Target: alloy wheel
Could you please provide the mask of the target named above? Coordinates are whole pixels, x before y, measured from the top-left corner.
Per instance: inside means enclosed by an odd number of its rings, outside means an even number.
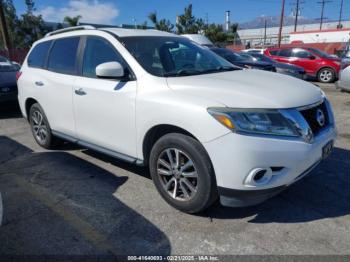
[[[325,69],[321,71],[320,76],[319,76],[321,81],[324,82],[328,82],[332,80],[333,78],[333,72],[331,70]]]
[[[41,143],[45,143],[47,138],[48,133],[48,129],[43,116],[41,112],[37,110],[35,110],[32,114],[31,118],[32,120],[32,126],[34,134],[37,140]]]
[[[157,165],[157,173],[164,190],[174,199],[182,201],[187,201],[191,199],[196,195],[198,187],[198,175],[197,170],[191,158],[184,152],[178,149],[174,148],[168,148],[161,153],[158,158]]]

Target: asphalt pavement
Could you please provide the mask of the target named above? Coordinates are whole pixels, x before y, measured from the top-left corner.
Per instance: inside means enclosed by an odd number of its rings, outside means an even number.
[[[339,134],[333,154],[309,175],[276,197],[258,206],[247,208],[226,208],[217,204],[202,214],[190,215],[179,212],[166,204],[157,192],[151,180],[147,169],[122,162],[68,143],[53,151],[44,150],[37,145],[32,137],[28,123],[22,118],[16,104],[0,105],[0,254],[47,255],[85,255],[154,254],[159,255],[182,254],[297,254],[302,255],[319,254],[350,254],[350,93],[341,93],[332,85],[322,85],[334,108]]]

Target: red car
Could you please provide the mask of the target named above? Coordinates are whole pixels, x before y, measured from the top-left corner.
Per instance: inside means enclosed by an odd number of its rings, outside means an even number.
[[[341,60],[337,58],[325,53],[318,49],[306,47],[284,47],[280,48],[269,48],[264,51],[264,54],[279,62],[293,64],[304,68],[308,76],[315,77],[317,78],[319,82],[328,83],[334,82],[338,76],[340,69]]]

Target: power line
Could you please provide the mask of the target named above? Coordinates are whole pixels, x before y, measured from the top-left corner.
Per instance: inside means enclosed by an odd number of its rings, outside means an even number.
[[[320,25],[320,30],[322,30],[323,21],[324,17],[324,12],[325,4],[328,3],[333,2],[329,0],[321,0],[321,1],[316,3],[321,4],[321,10]]]

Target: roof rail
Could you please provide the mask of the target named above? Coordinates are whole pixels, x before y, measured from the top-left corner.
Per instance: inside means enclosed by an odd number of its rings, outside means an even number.
[[[96,29],[96,28],[90,25],[83,25],[81,26],[77,26],[65,28],[53,31],[46,34],[45,37],[46,37],[62,33],[74,31],[81,30],[89,30]]]

